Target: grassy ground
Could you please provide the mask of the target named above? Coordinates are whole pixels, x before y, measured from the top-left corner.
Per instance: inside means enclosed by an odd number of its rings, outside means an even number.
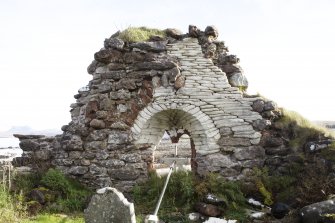
[[[41,214],[34,217],[32,217],[28,219],[22,219],[22,223],[84,223],[84,218],[80,216],[70,216],[62,214],[52,214],[44,213],[46,214]]]

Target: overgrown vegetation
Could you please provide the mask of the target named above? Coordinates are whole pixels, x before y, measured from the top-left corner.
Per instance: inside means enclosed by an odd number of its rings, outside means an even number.
[[[20,222],[20,219],[27,217],[26,206],[23,201],[23,197],[22,194],[10,195],[8,188],[7,186],[2,183],[0,185],[0,223],[15,223]]]
[[[296,207],[300,207],[325,200],[332,196],[335,190],[335,177],[328,175],[329,171],[326,166],[319,166],[316,164],[311,164],[307,166],[301,166],[293,165],[289,167],[289,174],[285,175],[270,175],[267,168],[255,168],[253,172],[252,178],[256,186],[256,191],[252,188],[248,188],[243,192],[261,200],[265,205],[270,205],[276,202],[282,202],[287,203]]]
[[[330,137],[335,138],[335,133],[331,132],[331,131],[314,124],[296,112],[282,109],[282,117],[276,122],[276,126],[289,132],[289,137],[290,139],[289,144],[293,149],[302,148],[306,142],[318,140],[323,137]]]
[[[244,209],[246,207],[245,202],[245,198],[242,193],[238,182],[227,181],[221,176],[217,174],[210,174],[202,179],[197,178],[192,172],[174,172],[172,175],[163,200],[161,206],[159,213],[161,220],[171,222],[187,222],[186,217],[187,214],[194,211],[193,209],[196,202],[202,200],[206,194],[210,193],[215,195],[226,202],[221,207],[224,211],[224,217],[232,219],[236,219],[242,222],[246,220],[246,215]],[[161,178],[152,172],[147,182],[137,186],[133,190],[133,194],[135,202],[135,208],[138,216],[138,221],[141,222],[146,214],[152,214],[164,184],[166,177]]]
[[[288,175],[277,175],[273,176],[269,175],[269,171],[266,167],[261,169],[259,168],[254,168],[252,178],[257,190],[261,196],[261,199],[265,205],[271,205],[275,202],[287,202],[292,196],[291,192],[295,189],[295,185],[297,181],[297,175],[299,170],[294,168],[289,168],[291,173]]]
[[[130,42],[138,42],[147,41],[151,38],[149,37],[156,36],[165,37],[166,35],[164,30],[155,29],[151,28],[143,27],[130,27],[126,29],[119,33],[118,38],[122,39],[123,41]]]
[[[10,192],[8,185],[0,184],[0,223],[14,223],[18,222],[31,223],[80,223],[84,222],[82,217],[73,216],[74,213],[78,213],[83,211],[92,192],[78,183],[64,176],[60,171],[53,169],[49,169],[45,174],[41,175],[36,174],[20,175],[16,175],[12,180],[13,184]],[[43,198],[43,202],[35,200],[31,195],[32,191],[37,191]],[[71,214],[71,216],[61,214],[54,214],[56,213],[64,213]]]
[[[82,217],[74,216],[70,216],[62,214],[49,214],[43,213],[45,214],[41,214],[29,219],[23,220],[22,223],[84,223],[84,219]]]

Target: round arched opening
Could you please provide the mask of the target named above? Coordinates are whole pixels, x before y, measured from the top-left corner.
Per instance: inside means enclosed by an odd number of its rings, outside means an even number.
[[[210,118],[203,114],[200,110],[192,112],[185,111],[181,109],[167,109],[160,111],[153,111],[153,108],[147,108],[141,111],[132,129],[134,134],[135,143],[138,148],[151,148],[153,152],[153,162],[148,164],[149,168],[155,168],[157,162],[161,160],[159,156],[162,148],[165,148],[167,154],[172,158],[178,159],[178,152],[181,156],[180,149],[181,148],[185,147],[185,141],[187,141],[187,145],[184,151],[188,151],[186,157],[180,157],[180,163],[184,163],[185,159],[189,160],[188,164],[191,170],[196,172],[198,155],[202,155],[210,153],[217,152],[218,148],[215,138],[212,135],[217,132]],[[167,138],[171,141],[168,147]],[[168,161],[168,156],[164,160]],[[177,155],[176,152],[176,145],[177,147]],[[171,159],[171,164],[174,159]],[[158,148],[157,153],[155,150]],[[165,164],[169,164],[166,161]]]
[[[165,131],[165,132],[162,138],[155,148],[153,152],[153,163],[152,167],[157,173],[162,175],[168,172],[169,166],[175,161],[177,170],[183,170],[196,172],[197,168],[196,159],[196,152],[193,140],[187,131],[179,130],[176,135],[171,135],[170,131]]]

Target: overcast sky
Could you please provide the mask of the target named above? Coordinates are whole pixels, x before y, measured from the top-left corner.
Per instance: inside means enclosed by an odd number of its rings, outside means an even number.
[[[193,24],[204,30],[207,25],[216,25],[219,30],[219,39],[225,41],[231,54],[235,54],[241,59],[240,63],[249,81],[249,91],[253,93],[257,92],[288,109],[297,111],[311,120],[335,120],[335,61],[335,1],[331,0],[219,0],[215,1],[181,0],[160,1],[156,0],[129,1],[99,0],[0,0],[0,25],[1,29],[0,42],[0,97],[1,101],[0,114],[0,130],[5,130],[13,126],[28,125],[36,129],[59,128],[70,121],[69,105],[75,102],[74,96],[79,88],[86,85],[91,78],[86,69],[93,59],[93,54],[102,47],[104,39],[119,30],[132,26],[145,26],[164,29],[170,27],[175,27],[186,33],[189,24]]]

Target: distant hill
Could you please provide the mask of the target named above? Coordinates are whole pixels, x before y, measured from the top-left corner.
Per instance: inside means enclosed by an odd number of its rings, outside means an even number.
[[[13,137],[13,134],[23,134],[27,135],[29,134],[42,135],[53,136],[59,134],[60,134],[63,132],[59,129],[51,129],[37,130],[33,129],[29,126],[14,126],[9,129],[10,130],[4,131],[0,131],[0,137]]]

